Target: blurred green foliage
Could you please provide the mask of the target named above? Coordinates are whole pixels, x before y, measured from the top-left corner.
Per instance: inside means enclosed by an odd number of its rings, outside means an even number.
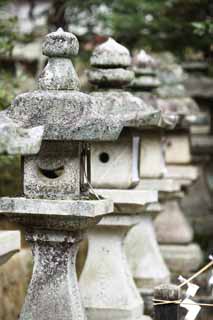
[[[213,2],[208,0],[121,0],[91,0],[87,1],[67,0],[66,4],[70,10],[67,19],[74,24],[79,24],[79,17],[82,17],[82,12],[86,12],[91,18],[96,12],[96,20],[92,19],[88,19],[88,34],[94,30],[97,21],[101,21],[105,26],[110,28],[114,37],[119,41],[132,49],[140,47],[149,48],[155,51],[170,50],[182,57],[188,48],[192,48],[197,51],[201,51],[207,56],[212,54],[212,39],[209,35],[209,31],[212,31],[213,7]],[[104,5],[109,9],[104,11],[97,10]]]

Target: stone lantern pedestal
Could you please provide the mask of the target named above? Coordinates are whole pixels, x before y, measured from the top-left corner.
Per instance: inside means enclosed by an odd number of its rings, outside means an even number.
[[[45,200],[21,198],[1,198],[0,205],[0,213],[14,221],[24,225],[26,232],[26,238],[32,248],[34,259],[34,267],[33,274],[23,309],[21,315],[21,319],[51,319],[54,315],[54,319],[68,319],[71,317],[84,319],[84,309],[81,302],[78,286],[75,267],[75,260],[78,249],[78,245],[82,238],[83,230],[98,222],[103,215],[113,210],[112,202],[108,200],[81,200],[77,201],[65,200]]]
[[[124,244],[124,240],[127,233],[133,226],[139,223],[142,218],[138,213],[148,203],[157,201],[157,193],[152,191],[117,190],[97,189],[97,193],[107,198],[112,199],[115,204],[115,210],[113,214],[108,217],[103,218],[101,222],[95,227],[90,230],[88,234],[88,253],[85,265],[80,278],[80,286],[84,303],[87,313],[88,319],[146,319],[146,316],[142,316],[143,312],[143,303],[133,280],[126,257]]]
[[[141,219],[139,224],[131,229],[125,240],[125,247],[129,265],[133,274],[136,285],[145,303],[145,309],[150,315],[153,310],[152,305],[153,292],[155,287],[160,284],[170,282],[170,273],[164,260],[159,246],[157,241],[156,234],[153,223],[153,220],[160,215],[164,208],[164,204],[168,195],[170,196],[179,189],[179,185],[175,183],[173,179],[165,179],[141,179],[135,190],[154,190],[159,193],[160,199],[160,203],[153,205],[149,205],[144,209],[144,213],[141,215]]]

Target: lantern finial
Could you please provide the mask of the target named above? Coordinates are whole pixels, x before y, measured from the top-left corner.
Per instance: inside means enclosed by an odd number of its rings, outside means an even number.
[[[39,88],[45,90],[79,90],[80,84],[78,77],[70,59],[72,55],[73,56],[77,55],[79,50],[79,44],[78,40],[74,34],[65,31],[60,27],[56,32],[52,32],[46,36],[42,47],[42,51],[44,55],[48,57],[48,63],[41,75],[38,82],[39,84]]]

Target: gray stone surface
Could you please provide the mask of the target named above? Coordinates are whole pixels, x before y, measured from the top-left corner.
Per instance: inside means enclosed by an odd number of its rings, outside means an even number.
[[[156,89],[155,92],[157,96],[163,99],[170,98],[185,98],[187,94],[185,88],[183,84],[177,84],[173,86],[169,85],[164,85]]]
[[[120,121],[109,117],[106,119],[100,112],[95,99],[86,94],[75,91],[66,91],[51,90],[47,91],[39,91],[31,92],[19,95],[14,101],[11,107],[7,111],[8,117],[22,126],[27,128],[40,125],[44,126],[44,134],[43,139],[48,140],[112,140],[118,138],[122,128]]]
[[[21,236],[19,231],[0,231],[0,265],[4,263],[13,255],[20,250],[21,244]]]
[[[160,284],[169,282],[170,276],[169,272],[163,259],[160,252],[151,218],[149,215],[145,215],[141,218],[141,222],[130,230],[125,240],[125,245],[127,258],[137,286],[141,294],[143,294],[143,290],[145,291],[148,289],[154,290],[154,287]]]
[[[82,230],[98,223],[103,216],[113,211],[113,205],[111,200],[106,200],[84,192],[83,188],[86,182],[85,171],[89,169],[89,160],[85,167],[88,149],[87,140],[112,140],[118,137],[123,125],[119,119],[106,118],[99,111],[99,105],[90,96],[77,91],[78,87],[78,81],[77,76],[70,60],[70,55],[77,54],[78,50],[78,41],[75,36],[60,29],[48,35],[43,45],[43,52],[49,59],[46,67],[39,78],[39,91],[18,95],[13,104],[7,111],[6,115],[15,122],[25,128],[29,128],[40,125],[44,125],[44,132],[42,148],[40,153],[34,157],[24,157],[24,191],[27,197],[17,198],[10,198],[4,197],[0,199],[0,215],[24,226],[27,240],[31,244],[34,258],[34,267],[31,281],[23,308],[19,320],[49,320],[74,319],[85,320],[85,315],[79,291],[75,267],[75,260],[79,242],[82,238]],[[58,178],[57,182],[50,181]],[[70,140],[79,140],[74,143]]]
[[[191,183],[197,179],[199,175],[199,169],[197,166],[189,165],[168,165],[167,167],[167,171],[165,175],[166,178],[181,180],[188,180],[190,184]]]
[[[178,116],[179,116],[180,120],[183,120],[183,117],[190,116],[193,114],[196,116],[199,116],[199,110],[197,105],[194,100],[189,97],[179,98],[175,98],[167,98],[166,99],[158,98],[156,102],[159,109],[163,112],[167,112],[174,113]]]
[[[60,28],[55,32],[49,33],[46,37],[42,47],[43,54],[50,58],[47,65],[41,74],[38,81],[39,88],[45,90],[45,89],[56,90],[78,90],[80,86],[80,82],[73,66],[70,60],[71,56],[78,54],[79,48],[79,44],[77,38],[71,33],[65,32]]]
[[[113,39],[109,38],[107,41],[100,45],[95,48],[91,57],[90,62],[92,66],[99,67],[112,67],[116,66],[117,67],[121,66],[123,67],[127,67],[130,65],[131,61],[129,50],[125,47],[121,45]]]
[[[154,58],[149,55],[143,50],[138,54],[133,57],[132,65],[133,63],[132,69],[134,72],[135,76],[131,83],[130,83],[129,87],[134,93],[134,95],[140,98],[145,101],[148,105],[154,107],[155,110],[161,111],[161,120],[158,125],[162,127],[167,127],[171,129],[176,125],[177,119],[176,115],[172,110],[160,108],[158,105],[158,98],[156,94],[155,89],[159,87],[161,83],[158,77],[157,72],[158,63]]]
[[[189,95],[195,98],[201,98],[208,99],[212,99],[213,95],[212,89],[213,85],[213,78],[203,75],[189,74],[191,75],[188,75],[186,80],[185,81],[185,86],[187,91]]]
[[[134,97],[131,93],[118,90],[109,90],[105,92],[101,91],[92,93],[92,96],[99,100],[100,106],[99,110],[100,114],[106,114],[110,117],[121,119],[124,126],[129,127],[147,128],[159,126],[162,126],[162,119],[160,110],[157,110],[150,106],[148,107],[140,98]],[[167,123],[163,122],[168,127],[168,121]]]
[[[89,242],[87,258],[84,268],[80,277],[80,288],[88,320],[97,320],[101,319],[105,320],[112,319],[137,319],[142,320],[143,308],[143,303],[132,278],[125,255],[124,246],[124,238],[129,226],[100,226],[98,225],[88,233],[88,240]]]
[[[35,154],[39,151],[41,144],[43,133],[43,128],[42,126],[29,129],[25,129],[18,126],[12,121],[7,117],[6,117],[4,112],[0,112],[0,154],[4,153],[12,155],[17,154]]]
[[[182,67],[176,62],[174,57],[171,54],[163,53],[157,56],[158,63],[158,76],[161,82],[161,86],[156,89],[155,93],[159,98],[157,100],[157,104],[160,109],[165,112],[167,111],[173,112],[179,116],[178,126],[188,127],[189,123],[185,121],[186,116],[199,115],[199,109],[196,103],[190,97],[184,86],[184,80],[186,79],[186,75]]]
[[[213,206],[213,199],[211,190],[208,183],[208,175],[212,176],[212,169],[208,166],[204,166],[200,165],[199,170],[200,174],[198,179],[189,189],[186,196],[181,200],[181,205],[187,217],[192,224],[195,235],[209,243],[212,238],[213,220],[212,210]],[[210,172],[208,171],[210,168]]]
[[[59,30],[48,35],[43,45],[44,52],[49,58],[48,63],[44,70],[41,74],[38,83],[41,90],[25,93],[18,96],[7,111],[6,115],[19,125],[27,128],[42,125],[44,126],[44,135],[43,139],[48,140],[112,140],[118,138],[122,128],[122,124],[118,118],[114,119],[110,116],[106,118],[105,115],[101,115],[99,111],[99,106],[93,97],[75,90],[79,88],[79,82],[69,55],[78,53],[78,42],[74,35]]]
[[[50,229],[73,230],[85,228],[99,220],[104,215],[113,211],[113,205],[111,200],[56,200],[38,199],[16,198],[12,198],[2,197],[0,200],[0,214],[7,217],[11,220],[16,221],[27,226]]]
[[[161,135],[153,132],[143,132],[141,133],[140,156],[140,177],[141,179],[146,178],[161,178],[166,175],[165,174],[167,169],[166,168],[164,157],[163,142]],[[150,164],[152,164],[151,171],[150,168]]]
[[[176,84],[181,83],[186,79],[186,75],[181,65],[178,65],[174,59],[170,53],[170,57],[167,56],[162,54],[160,54],[156,57],[158,64],[158,76],[161,82],[166,85],[172,85]],[[171,60],[170,58],[171,56]]]
[[[141,76],[133,79],[131,83],[131,88],[138,89],[143,89],[141,88],[148,89],[152,89],[157,88],[160,84],[160,80],[159,82],[158,78],[152,77],[148,75],[144,75],[146,76]]]
[[[172,133],[167,133],[166,137],[165,150],[165,159],[167,164],[174,165],[174,164],[179,165],[188,165],[190,164],[192,159],[191,157],[190,142],[190,138],[188,134],[186,133],[178,133],[170,132]]]
[[[161,214],[156,217],[155,222],[155,228],[158,241],[161,244],[174,244],[178,245],[184,244],[188,244],[192,241],[193,237],[193,231],[186,218],[177,201],[173,200],[171,201],[167,201],[164,205],[164,209]]]
[[[140,71],[145,70],[145,73],[147,73],[146,70],[148,69],[150,73],[151,73],[155,72],[157,67],[157,63],[156,59],[149,54],[143,50],[140,50],[140,52],[136,54],[133,58],[133,65],[137,67]]]
[[[157,202],[158,198],[158,194],[157,191],[149,190],[137,190],[133,189],[128,190],[110,189],[95,189],[96,193],[99,194],[105,198],[111,199],[113,201],[114,205],[114,212],[120,214],[130,214],[143,213],[144,211],[145,206],[151,203]]]
[[[123,69],[122,68],[108,69],[98,69],[94,69],[94,68],[88,71],[88,78],[90,82],[90,83],[101,86],[102,87],[106,87],[110,84],[111,87],[118,87],[127,85],[132,81],[134,77],[134,73],[132,71]]]
[[[31,243],[34,259],[34,267],[33,274],[23,308],[20,317],[21,320],[51,320],[53,319],[58,320],[65,319],[63,320],[77,319],[85,320],[85,314],[80,295],[75,268],[75,261],[78,248],[78,243],[81,238],[80,234],[75,234],[63,232],[48,233],[47,230],[43,231],[27,231],[27,240]]]
[[[111,143],[110,142],[94,143],[91,146],[91,182],[94,188],[105,188],[109,189],[113,188],[120,189],[128,189],[134,187],[138,183],[139,179],[138,170],[139,144],[139,140],[131,136],[125,135],[124,137],[120,137],[118,141]]]
[[[203,256],[202,252],[200,248],[197,244],[191,243],[192,244],[184,245],[161,245],[160,248],[163,256],[171,272],[178,273],[184,275],[184,273],[190,272],[197,271],[201,265],[203,261]]]
[[[43,54],[49,57],[58,57],[71,58],[71,56],[76,55],[78,54],[79,48],[79,44],[78,40],[75,35],[69,32],[65,32],[62,28],[60,28],[55,32],[49,33],[45,38],[42,48]]]
[[[176,180],[172,179],[165,178],[159,179],[150,179],[152,178],[147,179],[143,178],[144,179],[140,179],[140,181],[138,185],[136,186],[136,190],[155,190],[162,193],[169,193],[167,194],[173,193],[173,194],[180,191],[180,185]]]
[[[80,187],[82,183],[81,178],[82,174],[82,170],[79,156],[82,151],[82,145],[77,142],[46,141],[42,143],[41,149],[38,155],[25,157],[24,162],[24,177],[23,175],[24,192],[25,196],[29,198],[64,199],[70,199],[78,197],[81,191]]]
[[[159,109],[155,109],[151,105],[147,105],[142,99],[133,96],[131,93],[118,89],[123,87],[131,82],[133,75],[129,70],[126,70],[127,64],[123,63],[123,56],[120,52],[120,45],[111,39],[99,46],[94,51],[91,58],[91,65],[97,67],[89,72],[89,79],[91,83],[95,83],[100,90],[91,94],[99,101],[99,113],[114,119],[120,119],[124,126],[144,128],[153,126],[166,127],[174,125],[174,120],[168,117],[164,119]],[[128,56],[128,66],[130,63],[130,55],[127,49],[124,48],[125,53],[125,57]],[[116,85],[117,89],[112,90]],[[108,88],[104,92],[103,88]],[[102,66],[106,67],[103,70]],[[116,49],[118,45],[118,50]]]
[[[116,144],[99,144],[95,150],[93,155],[97,160],[97,155],[107,150],[111,158],[115,157],[117,161],[109,161],[101,165],[96,161],[99,166],[96,176],[95,183],[99,184],[103,189],[95,189],[95,192],[106,198],[112,199],[115,204],[114,210],[114,214],[103,219],[96,227],[89,231],[88,237],[89,241],[87,260],[80,278],[80,286],[88,319],[94,320],[97,319],[144,319],[143,312],[143,302],[139,294],[135,285],[126,260],[124,249],[124,238],[127,231],[131,226],[140,222],[140,215],[136,213],[144,213],[144,208],[150,203],[157,202],[157,192],[149,191],[151,192],[134,190],[116,189],[115,184],[122,183],[122,188],[127,188],[132,182],[132,164],[136,163],[139,155],[135,156],[135,161],[133,161],[134,153],[134,146],[126,140],[126,146],[121,137],[118,141],[121,145],[120,149],[116,151]],[[159,112],[150,106],[148,106],[140,99],[135,97],[128,92],[112,89],[114,86],[114,79],[103,84],[102,80],[97,83],[100,90],[92,94],[100,100],[100,106],[99,112],[107,116],[111,115],[114,118],[119,117],[126,127],[148,128],[159,124],[161,116]],[[130,62],[130,55],[126,48],[123,52],[128,55],[128,64],[124,60],[123,55],[119,53],[121,48],[114,41],[109,41],[99,47],[95,51],[91,59],[91,63],[93,67],[100,67],[104,66],[104,73],[111,73],[112,67],[114,76],[122,66],[125,71],[125,68]],[[111,188],[113,183],[114,189],[105,189],[108,182]],[[102,187],[98,180],[98,175],[102,176]],[[125,130],[130,137],[133,135],[130,130]],[[138,171],[137,163],[134,168],[135,172]],[[107,91],[102,91],[103,86],[107,87]],[[122,162],[123,157],[122,170],[118,164]],[[121,177],[115,178],[120,173]],[[120,81],[120,89],[123,85]],[[94,164],[93,172],[96,170]]]

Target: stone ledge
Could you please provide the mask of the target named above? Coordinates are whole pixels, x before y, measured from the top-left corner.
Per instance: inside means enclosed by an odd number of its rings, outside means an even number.
[[[139,183],[136,188],[138,190],[155,190],[159,192],[176,192],[180,191],[180,185],[176,180],[172,179],[141,179]]]
[[[126,213],[132,214],[143,213],[145,208],[148,204],[155,203],[158,201],[158,195],[157,191],[149,190],[135,190],[129,189],[131,190],[111,189],[95,189],[96,192],[105,198],[111,198],[114,203],[114,211],[115,213],[128,214]]]
[[[36,228],[40,228],[69,230],[82,229],[94,223],[104,215],[113,212],[113,203],[110,199],[92,200],[56,200],[38,199],[16,198],[10,198],[4,197],[0,199],[0,215],[5,216],[12,220],[23,224],[30,225]]]

